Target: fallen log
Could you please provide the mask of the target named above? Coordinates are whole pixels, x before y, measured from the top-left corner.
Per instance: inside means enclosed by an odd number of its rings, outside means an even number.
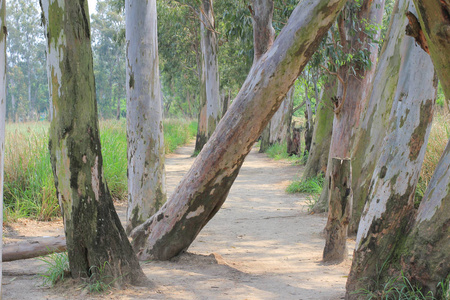
[[[66,240],[64,236],[57,236],[55,237],[39,237],[24,241],[23,242],[7,244],[3,245],[2,260],[4,262],[26,259],[42,256],[54,253],[58,253],[66,251]]]

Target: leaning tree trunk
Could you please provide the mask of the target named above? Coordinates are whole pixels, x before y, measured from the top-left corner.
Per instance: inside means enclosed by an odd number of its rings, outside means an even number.
[[[377,281],[382,283],[391,273],[398,249],[407,231],[411,218],[414,214],[414,195],[425,152],[432,121],[437,83],[433,65],[429,55],[420,48],[416,47],[414,39],[403,35],[403,43],[395,55],[401,56],[391,60],[401,64],[389,122],[389,129],[381,149],[381,154],[374,169],[370,184],[366,186],[369,190],[366,204],[361,219],[358,230],[353,262],[347,285],[347,296],[351,299],[357,299],[359,295],[350,293],[363,289],[376,290],[381,287],[376,285]],[[401,28],[405,28],[407,24],[405,12],[414,8],[410,0],[400,0],[395,9],[399,11],[393,16],[404,21],[399,23]],[[383,88],[384,83],[373,88]],[[384,51],[393,51],[394,47]]]
[[[250,151],[254,143],[280,105],[283,99],[316,49],[344,4],[346,0],[322,0],[318,1],[303,1],[297,6],[288,22],[270,49],[251,70],[241,90],[215,132],[197,158],[174,192],[170,200],[151,218],[132,232],[133,246],[141,259],[168,259],[188,248],[200,231],[215,214],[224,202],[246,156]]]
[[[373,172],[377,162],[381,154],[382,142],[387,132],[389,125],[389,117],[393,105],[399,79],[400,71],[403,65],[404,54],[400,52],[405,48],[408,42],[405,38],[405,23],[404,8],[400,9],[396,3],[391,20],[391,25],[386,37],[386,41],[380,56],[366,111],[363,117],[362,121],[355,138],[355,142],[352,151],[353,189],[353,205],[352,218],[349,227],[349,233],[356,234],[359,222],[369,191],[368,186],[372,177]]]
[[[306,108],[305,115],[306,119],[305,132],[305,144],[304,155],[306,155],[311,150],[311,146],[314,129],[313,124],[313,117],[311,103],[311,99],[309,98],[308,91],[308,83],[305,79],[305,98]]]
[[[344,20],[342,15],[338,27],[340,28],[341,44],[345,53],[350,54],[355,54],[366,49],[369,51],[368,56],[371,62],[371,67],[369,68],[359,65],[354,66],[355,74],[349,70],[350,65],[341,66],[337,72],[342,80],[339,81],[337,95],[337,100],[333,125],[333,129],[328,160],[329,165],[332,157],[350,157],[356,129],[359,125],[361,116],[366,106],[366,99],[369,93],[375,73],[375,67],[378,55],[378,47],[373,45],[366,31],[362,30],[351,36],[345,36],[346,31],[352,32],[352,28],[342,27],[351,25],[353,22]],[[364,0],[361,4],[361,6],[355,17],[355,23],[360,27],[368,26],[367,21],[370,24],[379,28],[376,33],[372,38],[376,40],[380,34],[383,13],[385,0]],[[327,207],[328,191],[326,187],[328,180],[325,180],[323,189],[319,200],[314,209],[315,212],[321,212]]]
[[[126,231],[129,232],[154,214],[166,202],[164,158],[164,143],[161,96],[159,73],[157,27],[156,0],[146,1],[135,1],[131,0],[126,3],[126,33],[127,55],[127,128],[128,152],[128,202]]]
[[[197,136],[198,145],[194,146],[197,151],[201,150],[214,131],[222,116],[222,106],[219,90],[218,46],[217,35],[215,29],[215,19],[213,11],[213,0],[202,0],[200,9],[201,31],[202,72],[201,89],[201,93],[204,93],[206,103],[206,107],[201,103],[199,122],[206,118],[206,133],[200,133],[207,136]],[[202,123],[202,129],[205,127],[204,123]]]
[[[71,273],[74,278],[95,276],[96,267],[107,265],[102,274],[118,285],[125,283],[140,283],[146,280],[114,208],[110,194],[104,178],[98,123],[90,32],[88,5],[85,0],[42,0],[43,19],[47,38],[47,55],[50,96],[52,100],[52,118],[49,147],[58,200],[62,211]]]
[[[306,180],[310,178],[316,177],[320,174],[326,174],[332,131],[334,113],[332,109],[332,105],[331,98],[335,96],[337,91],[337,78],[333,76],[328,76],[323,87],[324,91],[317,111],[313,134],[310,151],[309,150],[308,158],[303,175],[302,180]]]
[[[6,0],[0,0],[0,69],[0,136],[0,201],[1,199],[0,208],[0,221],[1,231],[3,234],[3,192],[4,170],[5,137],[6,104],[6,39],[7,35],[6,22]],[[0,284],[2,281],[2,260],[0,257]],[[1,300],[2,290],[1,283],[0,286],[0,300]],[[0,245],[0,253],[2,253],[2,242]]]

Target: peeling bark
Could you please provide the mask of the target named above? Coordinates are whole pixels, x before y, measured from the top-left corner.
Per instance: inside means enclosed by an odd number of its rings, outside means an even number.
[[[160,83],[159,75],[157,25],[156,0],[146,1],[128,1],[126,5],[126,34],[127,56],[127,124],[128,158],[128,202],[126,231],[129,232],[154,214],[166,202],[164,155],[164,141]]]
[[[399,51],[393,52],[400,57],[392,59],[400,62],[399,74],[389,119],[388,132],[384,139],[380,157],[377,162],[368,188],[369,190],[366,203],[358,229],[353,263],[347,283],[347,298],[352,299],[358,299],[358,294],[351,294],[362,289],[377,290],[376,282],[387,277],[393,261],[395,264],[395,253],[401,245],[408,231],[411,218],[414,214],[414,194],[425,152],[432,121],[437,84],[433,66],[429,55],[420,48],[415,46],[414,39],[403,35],[403,41]],[[403,21],[403,29],[407,23],[405,11],[414,9],[410,0],[400,0],[398,4],[398,12],[393,16]],[[384,53],[388,53],[395,49],[386,49]],[[396,23],[395,19],[392,24]]]
[[[326,227],[327,236],[326,237],[326,242],[323,254],[323,261],[328,262],[339,263],[347,259],[348,253],[346,241],[347,237],[347,230],[351,215],[352,207],[352,199],[351,184],[352,180],[351,169],[351,159],[333,158],[332,161],[329,180],[329,210],[328,219]]]
[[[6,0],[0,0],[0,197],[1,201],[0,208],[0,221],[1,231],[3,235],[3,193],[4,171],[5,136],[6,105],[6,40],[7,36],[6,17]],[[0,258],[0,282],[1,284],[2,278],[2,261]],[[0,300],[2,293],[2,288],[0,284]],[[2,251],[2,244],[0,244],[0,254]]]
[[[297,6],[288,22],[271,48],[251,70],[241,90],[216,130],[174,192],[170,200],[154,216],[138,227],[131,234],[134,248],[140,259],[168,259],[187,249],[200,231],[221,207],[239,171],[246,156],[250,151],[254,143],[280,105],[283,99],[323,38],[345,2],[344,0],[322,0],[318,1],[303,1]],[[187,219],[187,215],[196,211],[201,205],[205,211],[195,217]]]
[[[396,95],[397,85],[400,81],[400,71],[403,70],[403,61],[406,56],[407,51],[405,50],[409,44],[409,39],[405,39],[405,27],[407,23],[404,8],[399,6],[398,1],[394,7],[390,28],[387,34],[385,43],[377,65],[376,72],[366,110],[355,138],[355,143],[352,150],[353,188],[353,207],[352,218],[349,229],[350,233],[356,234],[359,222],[369,191],[368,186],[372,177],[373,172],[377,162],[381,154],[382,142],[386,134],[389,127],[389,119]]]
[[[75,278],[91,276],[95,266],[107,265],[103,274],[118,286],[128,283],[139,284],[147,280],[141,269],[114,208],[108,188],[103,175],[103,162],[101,152],[93,70],[88,3],[83,0],[41,0],[45,30],[47,38],[47,57],[50,97],[52,101],[52,122],[50,128],[49,150],[57,194],[63,217],[71,275]]]

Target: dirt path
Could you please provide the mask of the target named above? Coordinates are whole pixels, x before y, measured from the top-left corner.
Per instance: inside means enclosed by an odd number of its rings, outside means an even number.
[[[350,265],[350,259],[338,266],[321,264],[321,259],[324,241],[320,234],[326,223],[325,216],[307,214],[306,199],[295,195],[288,195],[284,191],[289,182],[298,175],[300,169],[286,162],[274,161],[259,153],[254,149],[247,158],[224,206],[203,230],[189,249],[189,253],[169,262],[151,262],[143,264],[143,270],[154,284],[152,288],[132,288],[125,290],[114,290],[106,295],[96,296],[87,295],[80,287],[70,288],[66,286],[53,289],[42,287],[42,279],[36,275],[42,271],[43,262],[34,259],[3,264],[3,299],[86,299],[90,298],[123,299],[342,299],[344,295],[346,278]],[[190,157],[193,145],[189,145],[168,156],[166,160],[168,193],[173,191],[180,178],[188,169],[194,160]],[[12,234],[16,236],[36,236],[62,234],[61,222],[55,222],[49,226],[29,221],[13,225]],[[119,216],[124,217],[125,205],[117,205]]]

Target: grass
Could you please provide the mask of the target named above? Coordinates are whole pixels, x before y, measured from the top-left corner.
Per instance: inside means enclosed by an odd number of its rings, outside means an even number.
[[[368,289],[363,289],[355,293],[360,295],[362,299],[370,300],[375,299],[383,299],[390,300],[388,299],[409,300],[450,300],[450,295],[449,280],[442,281],[437,286],[437,295],[430,291],[424,292],[421,287],[414,284],[402,273],[400,275],[389,279],[385,284],[381,285],[379,290],[375,291]]]
[[[48,122],[7,124],[6,131],[4,190],[4,222],[12,222],[20,218],[31,218],[46,221],[59,216],[60,212],[57,199],[50,162],[50,157],[48,149]],[[125,199],[127,195],[127,157],[126,124],[125,120],[119,121],[108,120],[100,122],[101,141],[105,176],[111,193],[115,199]],[[192,121],[178,120],[171,119],[164,122],[164,129],[166,153],[173,152],[176,148],[194,138],[196,133],[196,122]]]
[[[55,253],[39,259],[46,264],[46,272],[43,274],[41,274],[43,281],[44,286],[48,286],[52,287],[57,283],[64,280],[64,276],[69,272],[69,262],[67,252],[60,253]]]
[[[268,148],[266,152],[267,156],[273,159],[278,160],[284,159],[289,161],[296,165],[304,164],[306,159],[302,156],[298,156],[294,155],[290,156],[287,152],[287,144],[285,143],[283,144],[275,143]]]
[[[450,115],[438,111],[435,116],[433,122],[432,128],[430,134],[426,152],[422,167],[420,174],[419,182],[416,189],[416,202],[420,202],[426,190],[428,184],[431,178],[450,137]]]
[[[317,177],[310,178],[304,181],[300,180],[296,180],[290,183],[288,187],[286,188],[286,192],[291,194],[296,193],[303,193],[310,194],[306,201],[306,203],[309,212],[312,211],[315,205],[319,199],[322,190],[324,179],[323,175],[320,175]]]

